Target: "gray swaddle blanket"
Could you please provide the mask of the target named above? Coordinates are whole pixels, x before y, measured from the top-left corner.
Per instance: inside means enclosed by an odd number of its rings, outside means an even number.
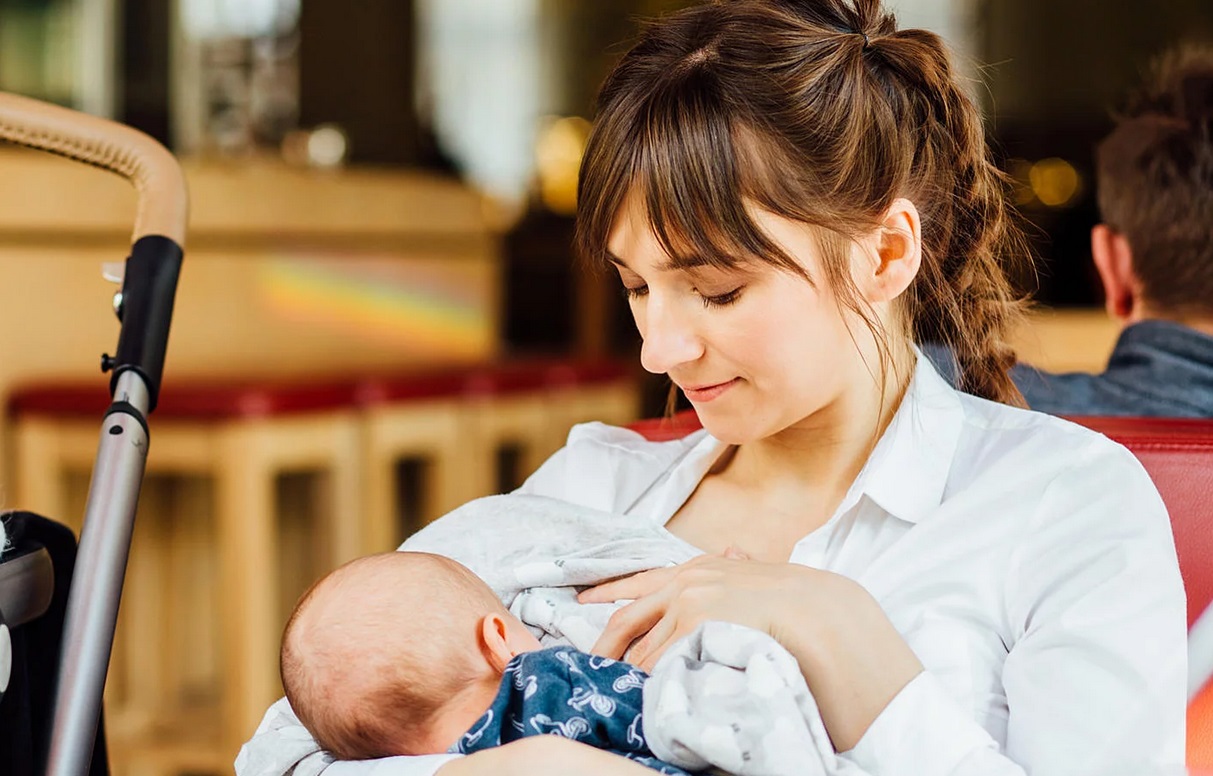
[[[673,644],[657,663],[643,690],[643,723],[646,740],[657,757],[690,771],[712,767],[740,776],[859,776],[864,772],[835,753],[817,707],[795,658],[766,633],[736,624],[712,621],[702,624],[690,635]]]
[[[794,657],[764,633],[730,623],[708,622],[670,648],[656,666],[644,689],[644,733],[656,755],[690,771],[713,767],[741,776],[838,776],[859,772],[835,755],[816,706]],[[460,562],[481,577],[518,618],[528,625],[546,647],[564,643],[588,651],[620,604],[579,605],[575,597],[581,588],[644,570],[678,564],[703,554],[656,524],[640,517],[605,513],[547,497],[505,494],[472,501],[413,535],[400,550],[440,553]]]
[[[483,579],[514,615],[530,626],[545,647],[564,643],[588,651],[619,604],[581,605],[575,600],[579,589],[636,572],[683,563],[703,553],[653,522],[636,516],[605,513],[547,497],[513,494],[475,499],[411,536],[399,549],[445,555],[463,564]]]

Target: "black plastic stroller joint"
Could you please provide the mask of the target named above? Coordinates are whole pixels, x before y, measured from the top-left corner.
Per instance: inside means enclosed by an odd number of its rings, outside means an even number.
[[[148,386],[148,412],[153,411],[157,405],[178,277],[183,258],[183,250],[172,239],[156,235],[141,237],[133,244],[131,256],[127,260],[122,289],[122,322],[116,356],[102,356],[102,371],[114,370],[111,379],[111,393],[117,390],[119,377],[126,371],[136,371]]]

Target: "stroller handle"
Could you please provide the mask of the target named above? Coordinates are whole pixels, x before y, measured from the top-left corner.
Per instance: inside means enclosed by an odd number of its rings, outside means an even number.
[[[156,140],[129,126],[17,95],[0,93],[0,139],[62,156],[108,170],[128,180],[137,191],[138,201],[131,253],[126,263],[120,304],[115,306],[122,324],[116,355],[102,357],[102,371],[113,371],[110,393],[116,393],[121,375],[135,370],[148,386],[148,412],[157,404],[178,276],[184,250],[188,213],[188,195],[185,177],[175,157]]]
[[[138,204],[132,244],[147,236],[158,235],[169,239],[184,249],[188,210],[188,197],[184,175],[174,156],[158,142],[138,130],[115,122],[13,94],[0,93],[0,139],[63,156],[108,170],[128,180],[138,191]]]
[[[138,207],[130,254],[115,309],[122,324],[115,356],[102,356],[102,370],[114,370],[110,386],[113,402],[102,423],[103,430],[91,479],[71,589],[68,594],[46,769],[51,776],[79,776],[88,770],[97,729],[106,674],[149,441],[146,415],[156,407],[179,272],[183,257],[188,203],[185,177],[172,154],[153,139],[131,127],[19,96],[0,93],[0,139],[60,155],[111,171],[127,179],[138,191]]]

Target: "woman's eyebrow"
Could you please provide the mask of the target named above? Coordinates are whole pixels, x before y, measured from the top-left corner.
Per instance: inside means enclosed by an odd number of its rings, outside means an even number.
[[[617,266],[630,271],[630,269],[624,261],[609,250],[605,250],[606,257],[609,261]]]
[[[695,257],[691,258],[681,258],[668,260],[658,265],[657,270],[662,271],[686,270],[711,265],[711,262],[701,257]],[[612,263],[625,270],[632,271],[630,267],[620,258],[607,249],[605,253],[607,259]]]

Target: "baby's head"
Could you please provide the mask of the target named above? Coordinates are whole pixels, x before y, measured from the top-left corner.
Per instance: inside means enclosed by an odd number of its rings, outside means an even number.
[[[357,559],[328,574],[304,594],[285,627],[281,656],[281,675],[286,694],[296,714],[324,749],[341,759],[367,759],[394,755],[444,752],[490,706],[506,664],[515,654],[541,646],[524,625],[507,611],[486,584],[461,564],[445,557],[423,553],[393,552]]]

